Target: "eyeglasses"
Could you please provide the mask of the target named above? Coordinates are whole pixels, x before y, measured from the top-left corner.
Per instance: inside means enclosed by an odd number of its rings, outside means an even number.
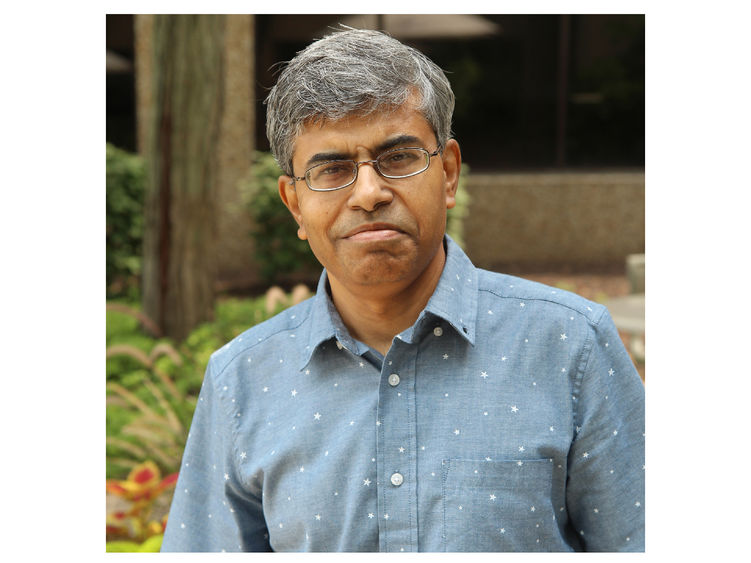
[[[421,173],[428,169],[431,157],[438,155],[441,150],[440,144],[435,152],[429,153],[426,149],[414,147],[399,148],[384,152],[374,160],[357,161],[351,160],[331,160],[313,166],[306,171],[304,176],[300,177],[293,176],[293,181],[305,180],[308,187],[313,191],[324,192],[342,189],[354,183],[357,178],[359,167],[364,164],[373,164],[377,172],[385,178],[396,179],[411,177]]]

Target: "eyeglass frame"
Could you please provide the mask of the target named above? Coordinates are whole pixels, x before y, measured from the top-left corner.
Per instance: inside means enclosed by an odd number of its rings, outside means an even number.
[[[412,177],[425,172],[430,166],[431,158],[441,153],[443,148],[439,142],[436,150],[431,153],[423,147],[400,147],[387,150],[377,156],[376,159],[360,161],[356,161],[352,159],[335,159],[322,162],[308,168],[302,177],[291,176],[293,185],[298,181],[305,180],[306,185],[311,191],[320,192],[331,192],[340,190],[350,186],[355,183],[358,177],[360,166],[364,164],[372,164],[377,173],[381,176],[388,179],[400,179]],[[377,161],[385,155],[404,150],[420,150],[428,156],[426,166],[422,170],[402,176],[392,176],[384,174],[381,170]],[[309,172],[313,169],[333,162],[352,162],[355,166],[355,172],[351,181],[344,185],[334,188],[326,188],[324,189],[311,187],[307,177]]]

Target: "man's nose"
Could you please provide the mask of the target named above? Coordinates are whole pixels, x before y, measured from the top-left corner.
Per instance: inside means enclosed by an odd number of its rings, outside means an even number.
[[[383,205],[390,203],[393,199],[393,192],[388,186],[388,180],[378,173],[375,162],[370,161],[358,163],[358,170],[357,177],[351,190],[348,202],[350,207],[364,210],[370,212]]]

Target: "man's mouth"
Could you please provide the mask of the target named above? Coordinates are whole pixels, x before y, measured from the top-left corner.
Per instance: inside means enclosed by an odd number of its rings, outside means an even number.
[[[360,242],[367,242],[388,240],[400,236],[405,233],[400,228],[395,225],[387,223],[372,223],[359,226],[349,231],[343,238],[353,241]]]

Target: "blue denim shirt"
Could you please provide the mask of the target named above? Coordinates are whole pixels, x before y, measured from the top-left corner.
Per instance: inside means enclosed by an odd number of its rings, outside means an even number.
[[[414,325],[396,337],[386,357],[350,337],[326,291],[326,272],[322,275],[316,296],[243,333],[211,356],[195,412],[163,542],[162,551],[644,551],[644,388],[605,308],[563,290],[475,268],[460,248],[447,237],[447,261],[436,291]]]

